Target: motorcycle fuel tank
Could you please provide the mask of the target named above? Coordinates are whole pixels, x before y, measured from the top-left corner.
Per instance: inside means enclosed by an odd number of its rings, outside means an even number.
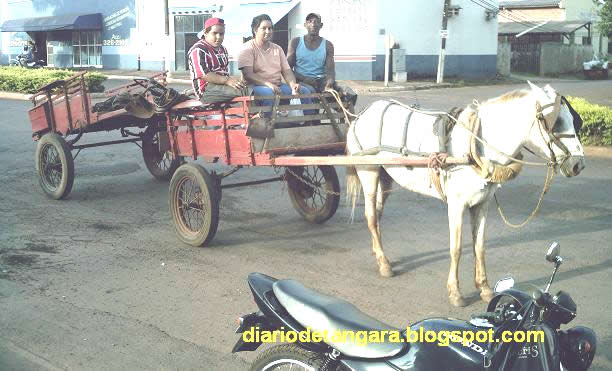
[[[486,367],[485,356],[487,352],[488,341],[480,342],[466,334],[471,333],[475,335],[479,331],[487,332],[489,328],[475,326],[464,320],[438,318],[424,320],[411,325],[406,332],[406,338],[410,343],[409,350],[402,356],[387,361],[402,370],[481,370]]]

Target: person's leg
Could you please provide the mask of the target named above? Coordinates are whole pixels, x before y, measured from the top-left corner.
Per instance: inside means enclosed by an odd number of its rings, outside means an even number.
[[[253,88],[253,96],[273,96],[275,95],[274,91],[270,88],[266,86],[260,85],[254,85]],[[267,100],[263,100],[255,101],[255,104],[258,105],[272,106],[274,104],[274,100],[270,99],[271,100],[265,99]],[[270,117],[271,113],[270,112],[266,112],[265,114],[264,112],[264,117]]]
[[[315,89],[312,87],[306,84],[300,84],[299,94],[311,94],[316,93]],[[308,109],[310,110],[304,110],[304,115],[314,115],[318,114],[318,110],[312,109]],[[301,98],[301,103],[304,104],[311,104],[313,103],[313,99],[311,98]]]
[[[244,95],[244,92],[238,89],[225,85],[214,84],[208,83],[205,90],[200,100],[205,104],[212,103],[224,102],[232,100],[234,98]]]

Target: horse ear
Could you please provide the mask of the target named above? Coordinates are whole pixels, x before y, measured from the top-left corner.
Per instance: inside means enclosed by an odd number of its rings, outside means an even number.
[[[541,91],[541,89],[537,86],[529,81],[528,79],[527,82],[530,87],[533,91]]]

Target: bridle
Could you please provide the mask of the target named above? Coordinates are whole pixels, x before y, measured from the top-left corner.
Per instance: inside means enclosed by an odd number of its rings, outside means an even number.
[[[566,134],[555,132],[554,128],[557,120],[559,119],[562,101],[562,97],[559,93],[555,93],[555,98],[553,102],[542,106],[537,100],[535,104],[536,108],[534,123],[537,122],[540,134],[546,145],[550,154],[550,161],[549,166],[559,166],[572,156],[571,152],[561,140],[561,138],[576,138],[577,134]],[[563,156],[558,160],[552,147],[554,143],[563,152]],[[544,110],[552,107],[552,112],[547,115],[544,114]],[[526,147],[523,147],[531,153],[534,153]],[[548,140],[544,134],[544,133],[548,134]]]

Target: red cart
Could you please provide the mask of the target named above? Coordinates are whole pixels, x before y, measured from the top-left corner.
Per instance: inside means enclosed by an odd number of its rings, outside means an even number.
[[[142,143],[141,147],[146,166],[155,178],[169,180],[182,161],[179,157],[173,157],[167,150],[167,141],[163,141],[165,134],[165,114],[155,113],[146,116],[136,115],[129,107],[107,112],[93,112],[91,99],[87,91],[84,76],[85,72],[81,72],[66,80],[58,80],[41,88],[31,99],[34,106],[29,112],[33,139],[38,142],[35,158],[36,168],[43,191],[52,199],[62,199],[70,193],[74,180],[74,160],[82,149],[122,143]],[[85,133],[118,130],[124,139],[80,145],[77,143]],[[107,96],[111,97],[123,93],[143,93],[147,86],[147,79],[125,85],[107,92]],[[165,73],[154,76],[154,80],[164,83]],[[129,130],[142,129],[136,133]]]
[[[343,110],[352,111],[351,102],[336,99],[331,93],[291,96],[276,96],[272,105],[264,106],[260,102],[271,97],[239,97],[228,103],[214,107],[204,106],[196,99],[175,105],[167,114],[166,130],[173,157],[199,158],[212,163],[219,161],[233,167],[230,171],[220,174],[208,171],[202,166],[193,162],[181,165],[172,177],[169,193],[170,210],[177,235],[181,241],[194,246],[205,246],[215,235],[219,220],[219,206],[222,190],[237,187],[277,181],[286,181],[290,199],[295,209],[308,221],[315,223],[323,223],[335,214],[340,200],[339,180],[333,165],[393,164],[411,166],[427,166],[429,160],[425,157],[411,157],[383,158],[372,156],[344,157],[348,117]],[[242,168],[250,166],[284,167],[286,171],[280,176],[251,182],[224,184],[225,178]],[[310,98],[313,102],[297,105],[287,105],[289,99],[296,98]],[[462,163],[464,159],[449,159],[448,163]],[[281,115],[288,111],[294,114]]]
[[[320,159],[344,153],[347,125],[341,105],[328,93],[297,96],[301,99],[310,98],[312,103],[289,106],[288,101],[296,96],[275,96],[272,105],[264,106],[262,101],[271,97],[239,97],[230,102],[214,106],[204,106],[197,100],[186,101],[175,106],[167,113],[166,128],[172,154],[176,157],[199,158],[212,163],[219,161],[234,168],[222,174],[208,171],[198,163],[188,163],[179,167],[172,178],[170,185],[170,209],[178,237],[185,243],[195,246],[205,245],[214,237],[219,219],[219,203],[223,189],[287,180],[289,196],[294,207],[307,220],[314,223],[322,223],[334,215],[338,206],[340,194],[338,177],[333,166],[311,161],[313,155]],[[283,175],[261,180],[241,183],[223,184],[226,177],[247,166],[288,167]],[[349,102],[342,102],[344,109],[351,109]]]

